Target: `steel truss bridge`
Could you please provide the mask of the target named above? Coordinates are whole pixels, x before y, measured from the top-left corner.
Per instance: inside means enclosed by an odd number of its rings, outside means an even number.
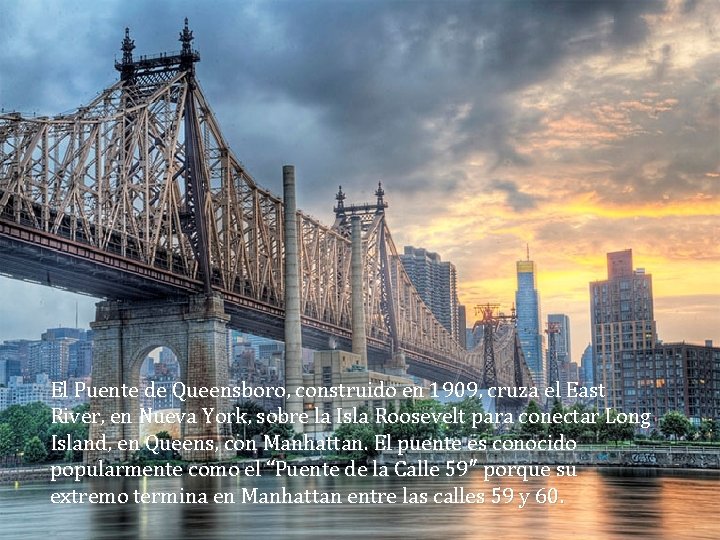
[[[160,299],[212,291],[222,295],[232,328],[282,340],[284,319],[283,292],[283,202],[253,179],[229,147],[195,77],[194,66],[200,55],[190,47],[192,36],[187,23],[181,35],[182,53],[133,58],[134,43],[126,31],[122,61],[115,63],[121,79],[76,111],[52,117],[25,117],[18,113],[0,114],[0,272],[7,276],[107,299]],[[403,268],[385,219],[385,204],[381,187],[376,204],[345,207],[339,196],[335,226],[328,227],[300,211],[296,216],[300,247],[303,342],[309,348],[325,348],[331,336],[345,348],[351,341],[350,242],[346,218],[357,211],[363,215],[365,316],[369,358],[377,364],[401,350],[406,355],[411,373],[434,380],[485,380],[483,353],[465,351],[424,304]],[[519,381],[511,354],[506,366],[496,371],[505,376],[497,383],[511,385]]]

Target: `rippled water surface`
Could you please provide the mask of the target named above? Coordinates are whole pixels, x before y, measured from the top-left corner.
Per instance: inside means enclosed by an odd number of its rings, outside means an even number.
[[[719,472],[667,471],[640,469],[590,469],[579,471],[576,478],[562,478],[484,482],[481,469],[459,479],[435,478],[297,478],[277,477],[204,479],[190,478],[111,479],[71,483],[32,483],[0,486],[0,538],[176,539],[251,538],[339,538],[478,539],[482,538],[535,539],[720,539],[720,476]],[[447,493],[460,486],[470,493],[485,492],[485,504],[352,504],[330,505],[296,504],[239,504],[243,488],[258,487],[260,491],[279,492],[283,487],[292,492],[308,489],[339,493],[345,502],[349,492],[394,492],[401,502],[404,485],[407,493]],[[210,501],[215,493],[234,493],[235,504],[50,504],[51,493],[68,490],[125,493],[132,493],[179,492],[182,487],[185,492],[206,493]],[[490,504],[493,486],[534,493],[522,510],[517,497],[510,504]],[[556,487],[559,501],[553,505],[535,503],[534,494],[542,488]]]

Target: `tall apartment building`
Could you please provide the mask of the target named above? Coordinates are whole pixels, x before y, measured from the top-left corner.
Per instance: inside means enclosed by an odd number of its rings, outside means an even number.
[[[457,291],[457,274],[455,266],[451,262],[442,261],[439,255],[421,248],[415,248],[411,246],[404,246],[404,253],[400,257],[406,272],[423,300],[433,313],[437,320],[452,334],[456,341],[461,342],[459,316],[459,305]]]
[[[33,377],[42,374],[47,374],[51,381],[61,381],[66,379],[68,375],[69,361],[69,349],[71,344],[76,341],[71,338],[64,337],[59,339],[35,341],[31,343],[29,351],[29,374]]]
[[[29,364],[29,348],[32,341],[28,340],[9,340],[0,345],[0,362],[4,361],[5,367],[5,379],[0,379],[0,383],[6,384],[11,377],[20,376],[28,376]]]
[[[83,378],[90,377],[91,373],[93,356],[93,336],[92,331],[88,330],[80,333],[77,341],[71,344],[69,348],[68,373],[68,378]]]
[[[8,384],[7,383],[10,377],[22,375],[21,366],[21,362],[14,347],[4,345],[0,345],[0,385]]]
[[[60,407],[70,409],[80,404],[88,402],[88,398],[84,396],[76,397],[70,393],[65,397],[53,397],[52,383],[47,374],[39,374],[35,376],[31,382],[26,382],[22,376],[13,376],[9,378],[6,387],[0,387],[0,411],[13,405],[27,405],[36,402],[41,402],[51,407]]]
[[[532,373],[535,384],[540,387],[544,387],[547,382],[546,360],[543,348],[544,341],[540,326],[541,317],[539,295],[537,289],[535,262],[528,260],[517,261],[517,289],[515,298],[517,319],[517,332],[527,365]]]
[[[599,405],[625,410],[624,388],[632,389],[636,386],[637,372],[635,365],[637,356],[654,347],[657,342],[656,324],[654,319],[651,275],[645,273],[644,269],[633,270],[632,249],[607,254],[608,279],[590,283],[591,314],[591,330],[595,385],[603,384],[607,390]]]
[[[167,347],[162,347],[157,353],[151,352],[142,363],[140,371],[140,384],[141,392],[140,401],[141,407],[155,410],[181,408],[183,403],[172,393],[172,387],[180,379],[180,365],[173,351]],[[148,395],[144,390],[152,384],[157,388],[164,388],[164,392],[158,392],[154,395]]]
[[[2,411],[9,407],[11,397],[10,393],[10,389],[6,387],[3,382],[3,386],[0,386],[0,411]]]

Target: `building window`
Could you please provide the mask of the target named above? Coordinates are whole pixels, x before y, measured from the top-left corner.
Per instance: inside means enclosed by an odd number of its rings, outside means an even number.
[[[330,419],[330,423],[326,424],[325,423],[326,429],[326,430],[330,431],[333,429],[332,414],[332,402],[323,402],[323,413],[327,415]]]
[[[323,366],[322,371],[322,382],[323,386],[327,387],[331,387],[332,385],[332,367],[330,366]]]

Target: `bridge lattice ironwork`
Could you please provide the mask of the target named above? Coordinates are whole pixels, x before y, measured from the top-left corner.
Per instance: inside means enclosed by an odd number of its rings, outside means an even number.
[[[0,273],[107,298],[131,298],[199,292],[209,289],[222,294],[235,320],[249,319],[268,335],[281,326],[283,309],[283,202],[278,196],[259,186],[230,148],[193,72],[200,55],[189,47],[192,34],[185,35],[181,54],[132,58],[134,44],[127,34],[123,46],[123,60],[116,65],[122,78],[74,112],[51,117],[29,117],[16,113],[0,113],[0,253],[3,262]],[[382,210],[364,224],[366,322],[369,347],[386,355],[403,350],[418,367],[417,373],[467,380],[482,380],[482,362],[461,348],[424,303],[403,268]],[[350,337],[350,241],[342,226],[329,227],[298,211],[303,325],[319,336]]]

